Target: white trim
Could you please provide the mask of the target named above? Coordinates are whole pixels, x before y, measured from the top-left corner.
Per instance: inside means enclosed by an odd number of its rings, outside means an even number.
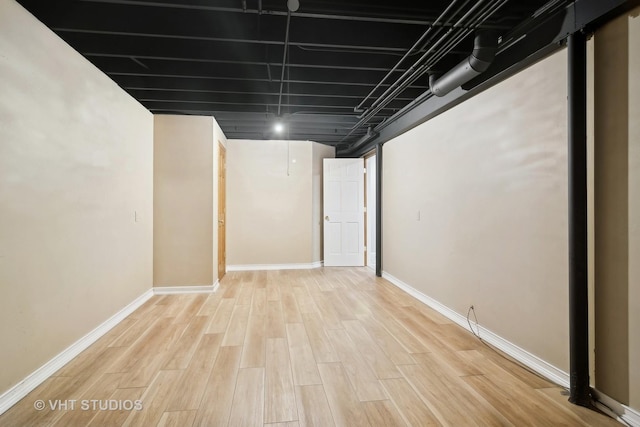
[[[503,338],[480,325],[473,325],[478,328],[482,339],[525,365],[546,378],[559,385],[568,388],[570,380],[569,374],[543,360],[518,346]],[[383,272],[382,277],[391,283],[409,294],[467,330],[470,330],[466,317],[458,313],[439,302],[417,290],[386,272]]]
[[[219,282],[217,279],[214,284],[207,286],[178,286],[156,287],[153,288],[153,294],[156,295],[189,294],[208,293],[212,293],[216,292],[219,287]]]
[[[614,399],[597,390],[594,390],[595,403],[596,407],[617,420],[634,427],[640,427],[640,411],[636,410],[618,402]]]
[[[104,335],[153,296],[153,290],[149,289],[144,293],[90,332],[71,345],[28,376],[20,382],[5,392],[0,397],[0,414],[5,412],[65,365]]]
[[[231,265],[227,266],[227,272],[240,271],[252,271],[275,270],[289,270],[310,269],[321,268],[323,265],[323,261],[316,261],[318,262],[308,263],[284,264],[266,264],[244,265]]]

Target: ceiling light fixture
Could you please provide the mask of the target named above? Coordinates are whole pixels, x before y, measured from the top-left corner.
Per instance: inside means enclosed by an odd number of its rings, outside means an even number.
[[[291,13],[297,11],[300,5],[299,0],[287,0],[287,7],[288,9],[286,25],[284,46],[280,80],[280,87],[278,99],[277,114],[278,119],[275,123],[273,129],[278,134],[282,134],[286,128],[280,119],[281,115],[282,99],[284,84],[285,71],[288,72],[287,65],[287,58],[289,47],[289,36]]]
[[[299,0],[287,0],[287,7],[290,12],[296,12],[299,8],[300,5]]]

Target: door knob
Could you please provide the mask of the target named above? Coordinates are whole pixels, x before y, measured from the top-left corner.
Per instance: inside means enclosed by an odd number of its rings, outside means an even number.
[[[223,225],[224,224],[224,220],[220,220],[218,221],[219,225]]]
[[[325,220],[328,221],[330,221],[330,219],[328,215],[326,217],[325,215]]]

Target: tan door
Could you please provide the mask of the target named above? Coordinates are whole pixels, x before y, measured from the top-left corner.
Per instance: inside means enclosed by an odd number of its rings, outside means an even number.
[[[219,147],[218,184],[218,279],[221,280],[224,276],[226,272],[226,150],[222,144],[218,141]]]

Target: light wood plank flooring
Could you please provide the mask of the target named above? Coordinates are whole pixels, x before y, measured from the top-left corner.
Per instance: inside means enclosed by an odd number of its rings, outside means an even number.
[[[603,415],[569,404],[561,389],[510,362],[453,323],[365,269],[339,269],[327,268],[303,271],[237,272],[227,274],[216,294],[156,296],[0,417],[0,426],[334,426],[502,426],[606,426],[619,424]],[[138,399],[143,409],[120,407],[102,409],[91,405],[129,405]],[[34,408],[36,400],[43,400],[46,408],[39,411]],[[66,408],[50,408],[57,401],[66,401]]]

